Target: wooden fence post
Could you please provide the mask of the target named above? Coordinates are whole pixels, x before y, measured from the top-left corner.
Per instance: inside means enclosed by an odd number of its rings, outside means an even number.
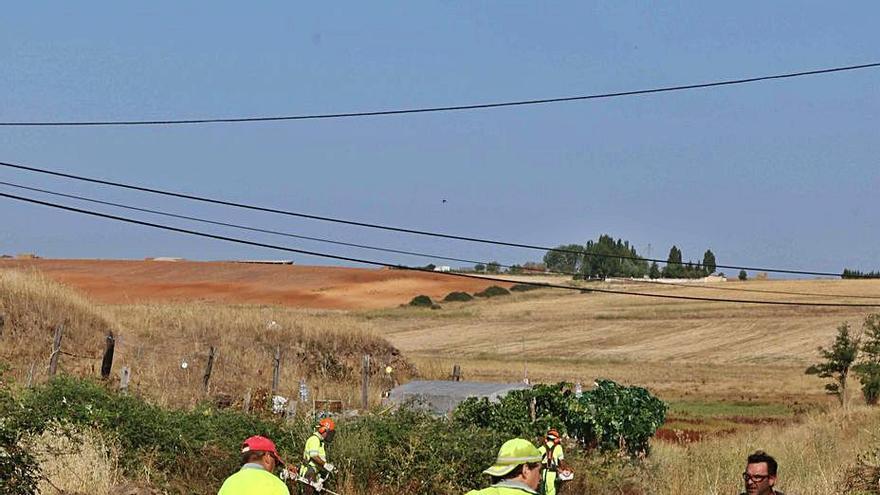
[[[204,392],[207,393],[209,388],[209,383],[212,371],[213,364],[215,356],[216,350],[214,346],[211,346],[209,351],[208,360],[206,366],[205,373],[203,379],[203,384]]]
[[[58,360],[61,353],[61,344],[63,333],[63,325],[58,325],[55,330],[52,351],[50,358],[49,369],[49,378],[53,377],[56,373],[57,369]]]
[[[101,375],[102,379],[108,379],[111,373],[113,358],[114,358],[115,342],[115,338],[112,331],[106,336],[105,348],[101,368]]]
[[[369,410],[369,399],[368,395],[369,387],[370,355],[368,353],[363,356],[362,375],[361,400],[362,410]]]
[[[462,380],[461,379],[461,369],[459,364],[454,364],[453,369],[452,376],[452,380],[457,382]]]
[[[245,413],[249,413],[250,409],[252,392],[250,388],[248,388],[245,394],[242,407],[242,411]]]
[[[27,388],[31,388],[33,384],[36,364],[36,362],[32,362],[27,375],[26,386]]]
[[[120,387],[120,391],[124,394],[126,394],[128,390],[129,383],[131,376],[131,371],[129,367],[123,367],[121,373]]]
[[[281,351],[280,346],[276,346],[274,357],[273,377],[271,393],[272,397],[276,396],[279,388],[280,380]]]

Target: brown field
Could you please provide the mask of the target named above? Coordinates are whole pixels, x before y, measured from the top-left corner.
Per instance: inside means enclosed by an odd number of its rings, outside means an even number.
[[[218,262],[107,260],[64,260],[34,259],[30,260],[0,260],[0,269],[35,269],[54,280],[74,288],[97,302],[112,304],[135,304],[147,302],[205,302],[235,304],[265,304],[304,308],[337,309],[360,309],[383,308],[407,303],[414,296],[422,294],[439,299],[452,291],[479,291],[494,283],[404,270],[374,269],[288,265],[270,265]]]
[[[54,325],[67,325],[61,371],[95,376],[105,331],[112,329],[120,338],[116,363],[133,368],[132,388],[162,404],[187,405],[205,397],[200,380],[209,346],[220,349],[209,394],[240,398],[248,388],[269,387],[273,348],[280,346],[284,355],[281,393],[294,394],[299,378],[307,378],[314,394],[358,406],[357,369],[361,353],[376,355],[371,403],[376,405],[388,381],[380,367],[392,363],[402,379],[409,377],[414,362],[421,377],[447,378],[454,363],[461,364],[466,379],[485,380],[580,381],[587,387],[599,376],[646,387],[671,404],[669,417],[644,468],[645,491],[631,493],[676,494],[691,488],[702,493],[725,494],[735,489],[743,454],[760,447],[772,451],[787,471],[782,488],[808,494],[832,493],[857,456],[880,438],[880,419],[874,410],[856,406],[860,399],[856,382],[852,381],[851,414],[838,410],[823,392],[821,380],[804,374],[805,367],[817,360],[816,347],[831,343],[837,326],[847,320],[855,329],[873,308],[815,308],[686,301],[547,289],[464,303],[444,303],[439,311],[399,306],[420,293],[439,299],[452,290],[476,291],[492,283],[397,271],[217,263],[49,260],[0,261],[0,312],[5,314],[0,357],[12,364],[12,376],[22,382],[33,365],[35,380],[43,380]],[[827,296],[826,301],[880,303],[880,280],[773,280],[725,283],[724,287],[859,296],[863,299]],[[636,290],[643,292],[764,300],[815,301],[817,297],[714,291],[699,287],[605,284],[590,287]],[[182,359],[192,364],[189,371],[180,368]],[[268,329],[266,322],[275,320],[280,326]]]

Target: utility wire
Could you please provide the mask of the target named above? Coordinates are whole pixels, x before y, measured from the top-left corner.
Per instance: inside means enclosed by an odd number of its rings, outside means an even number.
[[[482,238],[464,236],[363,222],[252,205],[169,191],[87,177],[45,169],[6,162],[0,162],[0,166],[104,185],[197,201],[245,209],[342,224],[411,234],[527,249],[565,253],[581,256],[655,262],[685,266],[686,262],[671,262],[659,259],[617,255],[586,253],[577,251],[530,244],[518,243]],[[715,264],[717,268],[736,269],[777,273],[821,276],[840,277],[840,273],[744,266]]]
[[[186,229],[83,209],[0,192],[1,197],[102,218],[196,236],[246,245],[342,261],[435,274],[435,275],[505,283],[521,283],[538,287],[613,294],[644,297],[710,302],[787,306],[840,307],[880,307],[880,304],[834,303],[784,301],[764,301],[712,298],[705,297],[620,291],[609,289],[583,288],[539,282],[517,281],[496,277],[483,276],[452,272],[436,272],[422,268],[412,267],[352,257],[305,250]]]
[[[138,207],[115,202],[105,201],[79,195],[65,193],[7,182],[1,180],[0,185],[76,200],[134,211],[214,225],[267,234],[371,250],[427,258],[478,264],[497,263],[444,256],[440,255],[394,249],[327,239],[247,226],[243,225],[172,213],[154,209]],[[802,296],[865,299],[880,299],[880,296],[799,292],[789,291],[752,289],[735,287],[703,286],[695,284],[674,282],[663,282],[651,280],[637,280],[619,279],[627,284],[658,284],[662,286],[673,286],[709,290],[720,290]],[[545,270],[533,270],[523,267],[517,267],[527,272],[532,271],[536,274],[549,275],[575,276],[581,274],[573,272]],[[499,267],[510,269],[514,266],[498,263]]]
[[[562,97],[475,104],[352,112],[271,116],[212,118],[143,120],[61,121],[10,121],[0,122],[0,126],[31,126],[133,126],[262,122],[308,120],[349,118],[443,112],[476,110],[590,100],[642,95],[735,85],[783,79],[880,67],[879,62],[865,64],[844,66],[753,77],[683,85],[658,87],[647,89]]]
[[[512,265],[506,265],[499,263],[465,259],[433,254],[402,250],[334,240],[248,226],[226,222],[221,222],[203,218],[172,213],[153,209],[132,206],[120,203],[105,201],[74,194],[64,193],[2,181],[0,181],[0,185],[72,199],[98,204],[185,220],[267,234],[357,248],[397,254],[401,254],[433,259],[452,261],[474,264],[482,264],[497,263],[499,267],[512,268]],[[541,274],[554,274],[575,276],[575,273],[545,271],[541,270]],[[524,270],[528,269],[520,267]]]
[[[728,287],[701,285],[694,283],[664,281],[645,279],[619,279],[628,285],[649,284],[668,286],[684,287],[697,289],[731,291],[773,294],[803,296],[838,298],[869,299],[880,299],[880,296],[847,294],[817,293],[763,289],[759,289],[736,287]]]

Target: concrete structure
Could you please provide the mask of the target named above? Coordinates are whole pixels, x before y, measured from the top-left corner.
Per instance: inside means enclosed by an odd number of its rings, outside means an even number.
[[[455,381],[413,381],[390,390],[387,402],[394,405],[410,404],[414,407],[424,409],[439,415],[447,414],[453,410],[462,402],[470,397],[485,398],[492,402],[496,402],[502,397],[513,390],[530,389],[530,385],[519,383],[498,383]]]

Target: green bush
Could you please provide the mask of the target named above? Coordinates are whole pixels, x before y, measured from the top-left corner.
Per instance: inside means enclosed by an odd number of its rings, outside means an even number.
[[[120,461],[124,470],[130,473],[142,472],[143,466],[147,465],[166,475],[166,480],[155,480],[164,484],[173,479],[179,490],[189,493],[215,493],[217,486],[205,487],[205,482],[222,480],[238,467],[238,450],[243,439],[258,434],[272,438],[283,452],[299,452],[308,430],[291,430],[279,422],[230,410],[216,410],[208,406],[200,406],[193,410],[167,410],[147,403],[138,397],[118,394],[93,381],[63,376],[26,393],[22,400],[22,411],[15,420],[19,427],[37,435],[55,423],[70,428],[93,427],[114,439],[121,446]]]
[[[40,474],[36,459],[29,451],[22,446],[23,435],[29,433],[22,428],[15,419],[17,415],[22,414],[22,406],[11,394],[4,376],[5,368],[0,364],[0,493],[7,495],[30,495],[36,493],[37,482]]]
[[[434,304],[430,297],[425,295],[418,295],[409,302],[409,306],[420,307],[426,307],[431,308]]]
[[[525,292],[534,290],[542,288],[541,286],[530,284],[514,284],[510,289],[511,292]]]
[[[443,301],[448,302],[465,302],[473,300],[473,296],[472,296],[466,292],[451,292],[446,295]]]
[[[453,413],[453,420],[460,425],[472,424],[485,428],[490,428],[510,436],[539,437],[552,427],[577,439],[582,446],[606,451],[622,449],[633,456],[647,452],[649,439],[664,422],[667,405],[642,388],[622,386],[610,380],[600,380],[595,388],[577,396],[571,392],[571,384],[538,385],[530,390],[511,391],[498,402],[492,403],[485,399],[470,398],[459,405]],[[531,420],[530,401],[535,402],[535,420]]]
[[[485,298],[500,296],[510,295],[510,291],[501,287],[493,285],[480,292],[475,293],[474,296],[479,297],[487,297]]]

